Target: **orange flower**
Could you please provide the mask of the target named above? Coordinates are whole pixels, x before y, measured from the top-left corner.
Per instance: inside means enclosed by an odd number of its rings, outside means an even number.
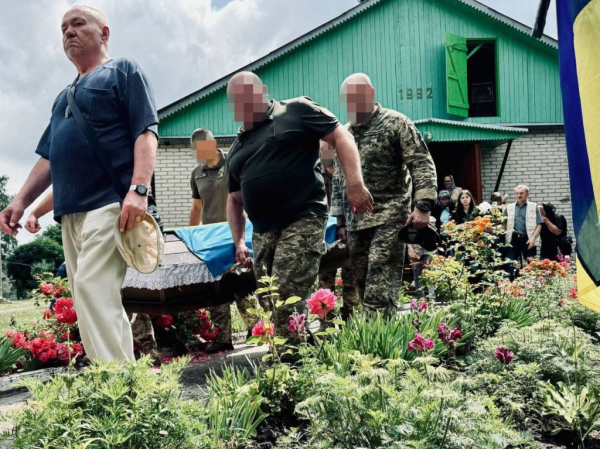
[[[478,227],[477,225],[476,231],[479,233],[483,233],[485,230],[484,226],[479,225]]]

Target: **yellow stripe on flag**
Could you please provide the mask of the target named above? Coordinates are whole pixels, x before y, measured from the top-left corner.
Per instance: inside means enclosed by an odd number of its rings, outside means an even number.
[[[574,37],[574,46],[576,61],[585,136],[594,193],[598,210],[598,216],[600,216],[600,126],[597,126],[600,122],[600,58],[597,53],[600,45],[600,0],[591,0],[582,10],[575,19],[573,27]],[[571,176],[576,176],[576,173],[571,173]]]
[[[592,280],[581,265],[579,261],[577,261],[577,282],[579,302],[583,305],[592,309],[600,313],[600,287],[596,287]]]

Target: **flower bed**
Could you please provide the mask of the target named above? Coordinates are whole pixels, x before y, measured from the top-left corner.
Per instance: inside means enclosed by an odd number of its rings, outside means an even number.
[[[514,283],[507,280],[493,215],[464,225],[448,227],[448,239],[457,241],[453,257],[436,256],[422,278],[442,292],[443,306],[420,301],[411,302],[406,313],[391,318],[356,316],[345,322],[337,318],[341,303],[333,292],[317,290],[308,303],[310,311],[289,316],[290,339],[277,334],[273,325],[280,306],[297,302],[298,298],[279,298],[275,278],[265,278],[258,292],[271,310],[253,309],[258,321],[251,340],[270,348],[262,364],[249,369],[230,366],[208,377],[203,401],[179,401],[176,381],[184,363],[177,362],[152,383],[139,363],[121,369],[107,363],[87,372],[85,382],[73,382],[63,375],[43,386],[33,382],[29,386],[39,402],[33,409],[15,415],[15,447],[32,448],[44,440],[47,448],[66,447],[65,435],[77,435],[77,442],[91,449],[113,447],[103,441],[119,441],[118,447],[195,448],[399,448],[454,449],[529,448],[542,447],[540,441],[551,442],[556,447],[593,447],[599,442],[594,435],[600,421],[600,355],[598,314],[577,304],[572,261],[532,261]],[[310,332],[317,322],[321,323],[320,332]]]

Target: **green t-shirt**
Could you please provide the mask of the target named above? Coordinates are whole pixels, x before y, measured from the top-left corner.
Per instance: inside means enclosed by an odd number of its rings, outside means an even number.
[[[202,200],[202,211],[201,220],[203,224],[210,224],[223,222],[227,222],[227,215],[226,211],[228,191],[227,186],[227,180],[228,176],[227,171],[226,159],[221,150],[217,150],[221,153],[221,160],[213,167],[208,167],[204,165],[198,165],[192,172],[191,180],[192,198]]]
[[[324,182],[320,166],[319,140],[334,130],[339,124],[338,120],[331,112],[315,103],[309,97],[301,97],[284,101],[272,101],[264,121],[253,129],[248,131],[240,131],[228,154],[229,178],[229,192],[241,191],[244,207],[254,227],[254,231],[261,233],[283,228],[305,215],[327,216],[327,202]]]

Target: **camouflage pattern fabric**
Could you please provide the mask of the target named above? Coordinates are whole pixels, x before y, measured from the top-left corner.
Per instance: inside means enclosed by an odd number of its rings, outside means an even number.
[[[335,293],[335,281],[337,273],[337,269],[329,272],[319,274],[318,285],[318,289],[328,289]]]
[[[372,213],[364,215],[356,215],[351,213],[347,204],[345,182],[339,178],[344,176],[341,169],[334,170],[331,216],[345,216],[348,231],[357,231],[371,228],[392,222],[401,222],[405,221],[411,208],[411,201],[428,200],[435,202],[437,198],[437,177],[434,163],[427,147],[415,125],[404,115],[376,104],[376,108],[368,121],[360,124],[346,126],[354,138],[358,148],[364,181],[374,200],[374,208]]]
[[[151,317],[147,314],[141,314],[131,314],[129,317],[132,329],[134,345],[138,347],[141,354],[148,355],[154,358],[158,358],[157,349],[157,345],[155,337]]]
[[[402,282],[402,274],[405,249],[405,245],[399,242],[398,233],[403,224],[389,223],[383,225],[359,231],[348,232],[348,242],[352,266],[352,271],[365,312],[371,314],[378,312],[390,316],[396,312],[397,308],[396,304]]]
[[[341,279],[342,277],[342,292],[343,304],[341,308],[341,314],[343,319],[347,319],[349,317],[355,312],[359,310],[361,303],[360,298],[356,284],[353,264],[342,268]]]
[[[232,320],[231,315],[231,304],[228,303],[217,306],[208,307],[207,309],[214,325],[219,328],[219,332],[216,337],[215,341],[221,343],[232,343],[232,333],[231,324]],[[247,296],[236,299],[235,303],[248,331],[252,328],[256,321],[256,317],[247,313],[247,309],[255,307],[255,305],[251,296]]]
[[[280,299],[284,300],[292,296],[299,296],[303,300],[295,304],[280,307],[274,317],[274,323],[276,334],[282,336],[289,336],[288,328],[290,315],[295,311],[302,313],[306,307],[305,302],[311,294],[311,289],[317,278],[321,257],[326,251],[325,236],[326,218],[308,215],[300,218],[285,228],[263,233],[253,233],[252,240],[254,259],[254,271],[257,280],[264,276],[277,276],[275,283],[279,289]],[[262,307],[268,310],[270,307],[264,297],[259,297]]]

